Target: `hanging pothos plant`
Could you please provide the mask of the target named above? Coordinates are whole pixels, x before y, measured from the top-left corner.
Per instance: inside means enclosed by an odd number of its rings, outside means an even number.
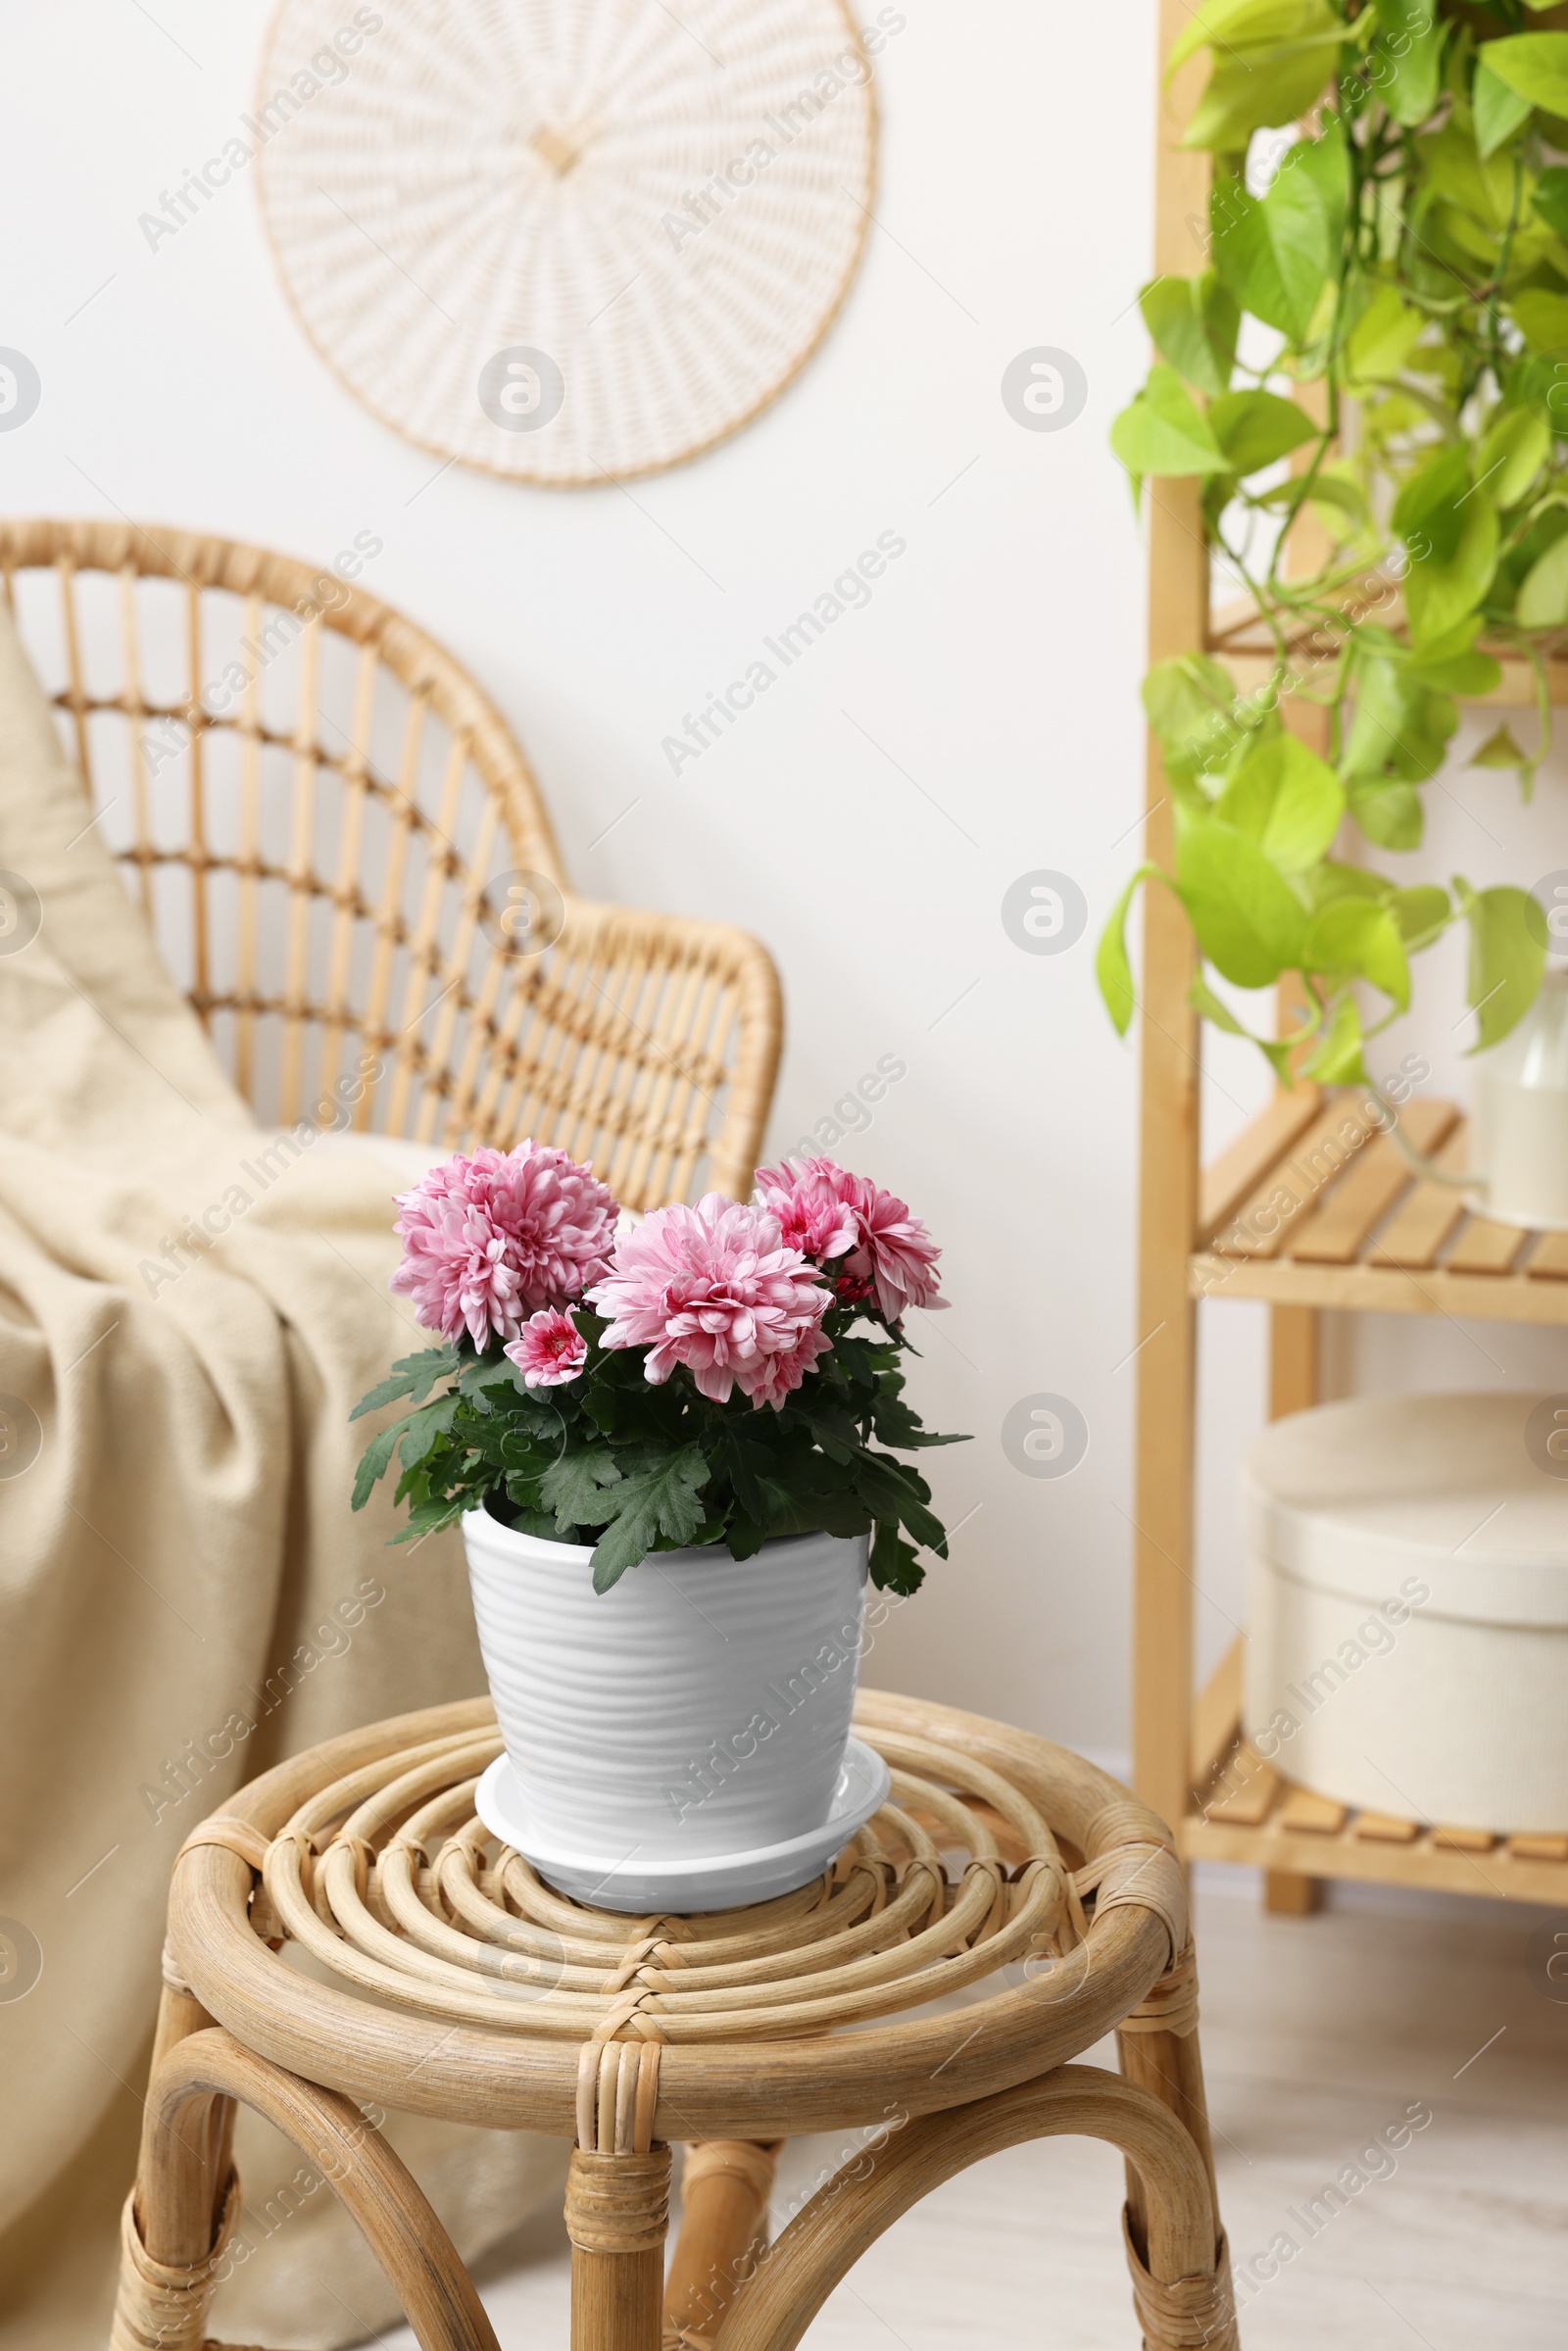
[[[1155,666],[1143,689],[1174,803],[1175,868],[1141,866],[1112,914],[1098,951],[1100,987],[1123,1033],[1135,1003],[1123,930],[1131,895],[1147,879],[1175,890],[1202,957],[1192,1001],[1208,1020],[1246,1035],[1204,972],[1251,989],[1298,972],[1309,1006],[1291,1036],[1255,1039],[1283,1078],[1295,1066],[1325,1082],[1364,1081],[1363,1042],[1409,1004],[1409,957],[1460,919],[1469,925],[1469,990],[1480,1049],[1502,1038],[1534,1002],[1544,966],[1545,919],[1525,890],[1409,882],[1384,871],[1378,853],[1411,853],[1423,841],[1423,787],[1442,767],[1463,700],[1489,696],[1501,674],[1486,645],[1524,656],[1536,672],[1538,718],[1526,748],[1501,724],[1472,763],[1514,772],[1527,800],[1549,737],[1544,646],[1568,624],[1568,30],[1529,28],[1532,0],[1204,0],[1176,43],[1171,70],[1206,48],[1211,72],[1185,139],[1215,158],[1206,269],[1148,285],[1141,306],[1159,357],[1111,437],[1140,496],[1145,476],[1199,476],[1210,543],[1252,601],[1273,653],[1268,686],[1242,698],[1218,662],[1200,652]],[[1264,194],[1249,193],[1247,163],[1254,132],[1308,117],[1309,130],[1288,146]],[[1279,707],[1288,694],[1328,710],[1326,759],[1284,729]],[[1289,575],[1287,534],[1308,509],[1330,552],[1312,576]]]

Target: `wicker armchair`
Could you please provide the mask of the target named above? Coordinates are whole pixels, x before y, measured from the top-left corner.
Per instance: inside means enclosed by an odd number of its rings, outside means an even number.
[[[422,631],[347,578],[249,545],[126,521],[0,521],[0,575],[21,635],[54,701],[110,845],[125,866],[164,955],[242,1093],[265,1123],[294,1123],[352,1076],[367,1081],[352,1116],[357,1127],[454,1150],[535,1135],[589,1160],[628,1206],[645,1207],[711,1188],[742,1197],[750,1184],[774,1083],[782,1030],[778,982],[767,953],[745,933],[719,923],[593,904],[570,892],[532,774],[501,715],[457,662]]]

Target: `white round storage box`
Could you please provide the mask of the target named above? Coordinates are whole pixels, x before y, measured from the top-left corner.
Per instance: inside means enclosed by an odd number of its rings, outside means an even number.
[[[1518,1832],[1568,1830],[1568,1483],[1549,1466],[1568,1445],[1551,1418],[1551,1401],[1533,1395],[1494,1392],[1359,1398],[1303,1411],[1272,1425],[1250,1449],[1241,1477],[1242,1522],[1250,1551],[1245,1727],[1255,1747],[1289,1780],[1348,1805],[1443,1825]]]

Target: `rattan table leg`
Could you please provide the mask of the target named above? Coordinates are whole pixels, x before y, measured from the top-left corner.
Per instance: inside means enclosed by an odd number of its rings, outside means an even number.
[[[165,1975],[149,2075],[150,2082],[169,2052],[189,2036],[214,2027],[216,2021],[192,1992],[178,1981],[166,1948]],[[221,2218],[221,2200],[231,2169],[235,2106],[231,2097],[213,2098],[199,2121],[193,2118],[189,2129],[205,2131],[203,2153],[209,2179],[213,2184],[213,2199],[207,2217],[210,2236],[216,2234]]]
[[[1234,2351],[1237,2341],[1221,2237],[1218,2260],[1212,2202],[1204,2167],[1190,2135],[1161,2102],[1117,2075],[1070,2064],[1004,2092],[910,2122],[874,2156],[860,2155],[823,2187],[762,2258],[752,2280],[742,2288],[714,2338],[714,2351],[794,2351],[829,2294],[860,2255],[890,2225],[931,2189],[990,2154],[1036,2137],[1065,2133],[1092,2135],[1120,2146],[1140,2175],[1149,2229],[1146,2252],[1128,2248],[1146,2351],[1187,2351],[1188,2345]]]
[[[226,2165],[214,2225],[213,2150],[222,2134],[218,2116],[239,2098],[265,2116],[314,2164],[357,2222],[387,2276],[423,2351],[499,2351],[493,2329],[449,2238],[405,2165],[348,2098],[311,2083],[246,2049],[226,2032],[214,2028],[178,2038],[161,2059],[148,2085],[137,2183],[124,2212],[121,2282],[109,2351],[203,2351],[208,2303],[239,2204],[238,2179]]]
[[[572,2244],[571,2351],[660,2351],[663,2279],[663,2248],[666,2231],[671,2160],[668,2145],[656,2145],[647,2153],[600,2153],[574,2147],[569,2161],[564,2215]]]
[[[1167,2033],[1118,2033],[1118,2047],[1122,2074],[1164,2104],[1188,2131],[1203,2165],[1214,2206],[1216,2232],[1219,2227],[1217,2194],[1199,2034],[1196,2030],[1184,2035]],[[1131,2164],[1128,2168],[1128,2201],[1142,2242],[1147,2224],[1142,2201],[1142,2186]]]
[[[1189,2134],[1203,2164],[1214,2213],[1216,2236],[1220,2233],[1219,2210],[1199,2033],[1199,1998],[1196,1957],[1191,1939],[1139,2006],[1123,2022],[1116,2034],[1121,2073],[1167,2106]],[[1128,2205],[1134,2241],[1140,2249],[1147,2243],[1147,2220],[1142,2182],[1131,2163],[1128,2168]]]
[[[215,2021],[197,1998],[186,1988],[176,1989],[167,1982],[161,1993],[152,2058],[148,2073],[155,2072],[164,2056],[182,2039],[213,2025]]]
[[[762,2142],[725,2138],[689,2147],[682,2181],[682,2219],[663,2297],[664,2351],[703,2351],[765,2243],[766,2215],[781,2140]]]

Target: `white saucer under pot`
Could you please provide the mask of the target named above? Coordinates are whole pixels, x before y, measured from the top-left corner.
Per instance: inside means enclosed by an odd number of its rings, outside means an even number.
[[[496,1837],[520,1851],[553,1889],[595,1908],[637,1916],[666,1911],[686,1915],[754,1905],[792,1891],[815,1879],[887,1798],[891,1774],[884,1760],[860,1740],[850,1738],[826,1824],[769,1846],[731,1854],[658,1861],[634,1848],[617,1856],[567,1851],[547,1846],[530,1830],[528,1811],[509,1757],[503,1754],[483,1773],[474,1803],[480,1819]]]
[[[843,1777],[861,1650],[867,1541],[817,1534],[767,1543],[756,1557],[738,1563],[721,1544],[651,1554],[603,1594],[593,1592],[590,1548],[530,1537],[477,1510],[463,1520],[480,1646],[510,1767],[504,1828],[480,1816],[552,1877],[629,1865],[670,1884],[696,1865],[757,1856],[814,1836],[843,1843],[875,1805],[842,1827],[839,1809],[861,1779]],[[804,1883],[821,1863],[809,1863],[791,1884]]]

